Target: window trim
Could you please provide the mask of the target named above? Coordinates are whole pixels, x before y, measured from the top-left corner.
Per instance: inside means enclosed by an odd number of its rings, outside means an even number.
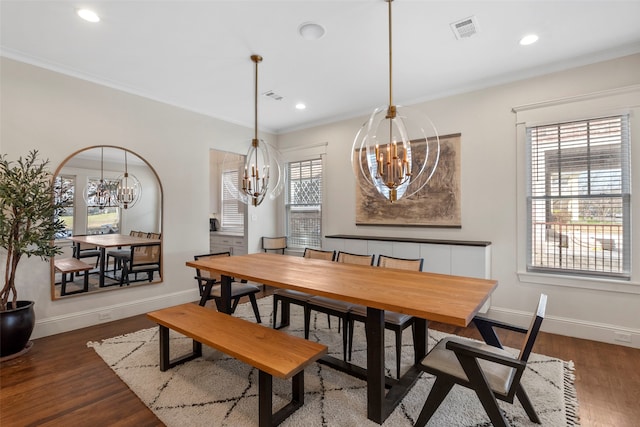
[[[628,114],[600,117],[534,126],[526,126],[527,186],[527,242],[526,246],[527,256],[527,271],[536,273],[586,277],[600,277],[616,280],[631,280],[631,255],[632,245],[630,216],[631,218],[631,207],[629,201],[631,197],[631,185],[625,178],[630,180],[630,140],[629,125],[630,119]],[[583,126],[588,129],[593,124],[620,120],[621,134],[619,148],[619,163],[621,184],[620,193],[597,194],[594,198],[613,198],[620,201],[623,214],[622,233],[624,248],[620,262],[621,271],[604,271],[565,267],[536,265],[532,262],[534,242],[532,232],[534,220],[532,213],[534,203],[545,202],[545,223],[549,222],[550,204],[563,198],[570,200],[590,198],[588,196],[573,194],[569,195],[559,194],[551,195],[546,188],[544,194],[534,194],[539,188],[531,181],[532,167],[541,168],[541,152],[532,153],[540,147],[533,145],[532,136],[533,130],[551,128],[560,130],[564,128],[573,129],[577,126]],[[550,168],[552,173],[560,168],[561,176],[569,176],[571,172],[579,171],[597,173],[603,167],[611,168],[614,164],[602,149],[603,140],[596,135],[592,139],[590,133],[585,140],[580,140],[585,146],[578,146],[561,136],[555,136],[554,143],[561,147],[560,154],[554,150],[545,153],[543,170],[547,171],[549,167],[546,155],[551,154],[556,167]],[[576,169],[571,153],[575,157],[576,152],[588,158],[587,163]],[[592,260],[594,264],[597,262],[594,255],[593,261],[587,252],[586,258],[587,264]],[[561,161],[564,156],[568,156],[569,163]],[[543,141],[537,141],[544,145],[544,135],[541,135]],[[570,224],[566,227],[576,226],[578,224]],[[545,182],[549,175],[545,172]],[[580,261],[584,257],[580,251]],[[591,182],[588,188],[591,192]]]
[[[290,178],[290,165],[294,163],[298,163],[318,161],[319,159],[321,168],[320,175],[320,233],[318,237],[319,242],[319,246],[307,246],[316,249],[322,249],[323,243],[324,215],[325,189],[325,159],[323,155],[297,160],[286,161],[285,169],[285,183],[284,206],[284,225],[289,247],[294,251],[305,249],[301,246],[295,246],[293,243],[294,239],[291,238],[289,216],[291,203],[289,202]],[[295,206],[312,206],[310,205],[304,205],[300,204]]]
[[[632,294],[640,294],[640,258],[636,254],[640,247],[640,233],[631,233],[632,254],[631,259],[631,279],[627,281],[606,278],[532,272],[527,271],[527,240],[527,197],[526,182],[527,178],[526,127],[600,117],[628,114],[630,118],[630,134],[637,139],[640,134],[640,105],[638,101],[640,94],[640,84],[574,96],[516,106],[511,109],[515,119],[516,163],[516,237],[515,243],[516,259],[515,272],[520,282],[536,284]],[[639,158],[632,141],[631,168],[631,187],[640,188],[640,165]],[[637,212],[640,205],[640,198],[636,197],[632,201],[631,212]]]

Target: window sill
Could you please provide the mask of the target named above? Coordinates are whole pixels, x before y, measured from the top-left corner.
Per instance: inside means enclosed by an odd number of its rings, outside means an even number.
[[[556,286],[569,287],[602,291],[633,294],[640,294],[640,283],[635,282],[610,279],[582,277],[568,276],[557,274],[553,274],[535,273],[523,271],[518,271],[518,277],[521,282],[541,284]]]

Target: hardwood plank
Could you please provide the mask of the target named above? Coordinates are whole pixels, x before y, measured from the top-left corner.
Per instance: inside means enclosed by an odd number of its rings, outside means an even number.
[[[86,343],[157,326],[143,315],[35,340],[34,348],[22,357],[0,364],[0,426],[77,426],[81,427],[112,426],[159,426],[163,425],[151,412]],[[640,416],[640,371],[638,365],[640,350],[541,332],[532,351],[567,360],[573,360],[576,367],[576,385],[580,408],[581,426],[586,427],[635,427]],[[456,327],[430,322],[430,328],[461,335],[479,338],[476,328]],[[520,343],[518,334],[508,332],[500,335],[506,345],[517,347]]]

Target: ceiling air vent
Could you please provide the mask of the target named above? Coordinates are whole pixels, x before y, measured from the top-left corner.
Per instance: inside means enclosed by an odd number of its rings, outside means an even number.
[[[468,38],[476,34],[479,30],[477,20],[475,16],[472,16],[451,24],[450,25],[457,39],[461,39]]]
[[[284,99],[284,97],[278,94],[271,90],[264,93],[262,95],[273,100],[280,101],[283,99]]]

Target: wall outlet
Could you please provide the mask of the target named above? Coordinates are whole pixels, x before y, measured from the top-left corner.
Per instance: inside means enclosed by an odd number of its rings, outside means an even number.
[[[630,333],[622,332],[615,332],[614,336],[614,340],[620,342],[631,343],[631,335]]]
[[[107,311],[105,312],[100,312],[98,315],[99,321],[106,321],[111,320],[111,312]]]

